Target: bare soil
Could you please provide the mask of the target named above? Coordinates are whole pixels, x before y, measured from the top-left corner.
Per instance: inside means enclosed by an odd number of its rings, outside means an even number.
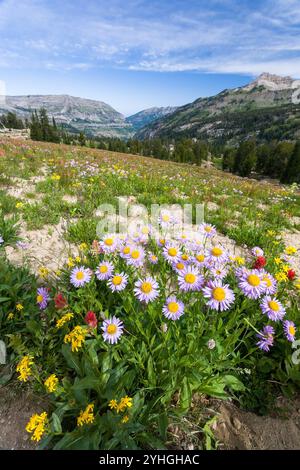
[[[30,440],[30,435],[26,432],[25,427],[32,415],[47,410],[47,402],[36,396],[30,391],[21,391],[15,383],[11,383],[5,386],[0,386],[0,450],[27,450],[36,448],[36,444]]]

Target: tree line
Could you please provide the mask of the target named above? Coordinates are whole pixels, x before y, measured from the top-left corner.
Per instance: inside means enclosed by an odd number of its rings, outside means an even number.
[[[1,125],[8,129],[21,129],[28,128],[29,124],[27,119],[23,122],[22,118],[18,118],[16,114],[12,112],[8,112],[8,113],[1,116],[0,117],[0,125]]]
[[[257,145],[254,140],[247,140],[240,143],[237,148],[225,148],[223,155],[222,166],[224,170],[228,170],[241,176],[246,177],[255,172],[261,175],[278,179],[283,183],[300,183],[300,141],[294,142],[285,141],[283,142],[274,142]]]

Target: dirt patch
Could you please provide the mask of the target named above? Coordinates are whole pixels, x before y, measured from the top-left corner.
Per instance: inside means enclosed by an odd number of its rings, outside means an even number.
[[[27,391],[16,391],[15,383],[9,385],[0,387],[0,450],[8,449],[9,450],[19,449],[26,450],[36,448],[36,444],[30,440],[30,435],[26,432],[25,427],[32,415],[36,413],[40,413],[47,410],[48,407],[47,402]]]
[[[69,256],[76,256],[78,253],[76,246],[70,244],[64,239],[64,235],[66,228],[66,223],[62,218],[56,226],[50,225],[45,225],[41,230],[27,230],[25,225],[21,224],[20,228],[19,235],[26,243],[26,249],[9,246],[5,248],[7,257],[13,264],[21,266],[25,263],[27,263],[32,271],[37,273],[40,266],[45,266],[50,270],[56,271],[58,269],[66,262]]]
[[[300,273],[300,231],[295,231],[297,232],[287,232],[283,234],[283,240],[285,244],[285,246],[293,246],[297,249],[297,253],[291,257],[290,258],[290,263],[297,273]]]
[[[219,442],[219,449],[244,450],[300,450],[300,397],[292,401],[282,398],[277,401],[276,412],[271,416],[259,416],[253,413],[241,410],[232,403],[225,402],[220,402],[217,407],[219,415],[218,421],[214,431],[215,435]]]

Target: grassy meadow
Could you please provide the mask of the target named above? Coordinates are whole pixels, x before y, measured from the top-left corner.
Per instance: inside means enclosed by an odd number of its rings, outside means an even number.
[[[186,427],[196,448],[215,448],[217,444],[213,429],[217,417],[205,413],[204,398],[232,399],[246,409],[268,414],[278,393],[293,397],[300,384],[299,365],[292,359],[294,342],[299,338],[300,248],[300,193],[298,187],[234,176],[212,167],[208,168],[80,147],[28,141],[7,140],[0,141],[0,338],[7,347],[7,365],[0,367],[0,387],[14,386],[32,390],[47,400],[47,408],[33,415],[25,428],[38,448],[73,449],[105,449],[172,448],[179,446],[173,432],[175,426]],[[98,240],[96,230],[100,216],[98,209],[103,203],[118,206],[120,196],[150,209],[151,204],[203,204],[205,223],[194,229],[203,235],[201,240],[189,233],[177,241],[150,237],[151,227],[125,239],[113,234]]]

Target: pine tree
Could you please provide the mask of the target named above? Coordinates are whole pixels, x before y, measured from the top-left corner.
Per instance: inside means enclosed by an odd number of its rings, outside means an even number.
[[[256,146],[254,140],[249,140],[241,143],[237,151],[234,166],[234,172],[238,173],[241,176],[249,176],[254,169],[256,164]]]
[[[223,170],[228,170],[231,172],[233,171],[234,167],[236,154],[236,150],[232,148],[227,148],[224,153],[222,162],[222,166]]]
[[[286,169],[281,179],[282,182],[285,183],[291,184],[292,183],[300,183],[300,141],[297,141],[297,142],[293,151],[288,161]]]

